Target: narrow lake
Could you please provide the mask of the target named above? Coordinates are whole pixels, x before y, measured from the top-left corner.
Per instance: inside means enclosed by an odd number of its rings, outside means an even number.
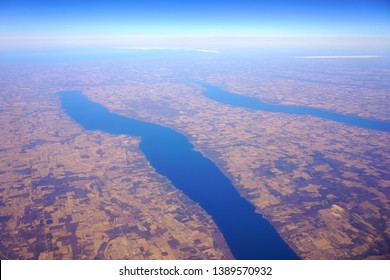
[[[298,259],[297,255],[292,250],[277,233],[270,223],[255,212],[255,208],[247,201],[240,196],[230,181],[218,168],[213,162],[206,158],[199,152],[195,151],[193,146],[186,137],[169,128],[121,116],[110,112],[102,105],[92,102],[79,91],[59,92],[62,107],[67,114],[87,130],[97,130],[111,134],[122,134],[132,136],[141,136],[140,148],[156,171],[170,180],[174,186],[181,190],[190,198],[201,206],[213,219],[224,236],[234,256],[238,259]]]
[[[202,82],[197,81],[196,84],[200,85],[206,89],[202,94],[207,97],[213,100],[223,104],[239,107],[249,108],[251,109],[269,112],[274,112],[298,115],[307,115],[346,124],[368,129],[390,132],[390,122],[372,119],[364,118],[352,115],[346,115],[335,112],[323,110],[311,107],[284,105],[266,103],[257,98],[242,95],[230,92],[217,86]]]

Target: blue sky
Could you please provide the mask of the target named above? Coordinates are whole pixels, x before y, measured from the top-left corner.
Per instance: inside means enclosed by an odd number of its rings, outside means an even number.
[[[362,42],[383,40],[377,38],[390,38],[390,1],[368,0],[340,1],[280,1],[276,0],[204,1],[150,1],[146,0],[134,1],[84,1],[10,0],[0,0],[0,41],[2,45],[24,46],[35,45],[110,45],[114,46],[141,45],[181,44],[195,41],[201,37],[204,43],[219,39],[227,44],[238,42],[237,37],[242,38],[241,43],[265,42],[268,37],[281,41],[321,42],[320,38],[332,38],[336,40]]]

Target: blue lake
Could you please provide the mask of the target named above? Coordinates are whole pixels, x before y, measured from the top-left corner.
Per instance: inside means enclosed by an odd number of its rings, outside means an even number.
[[[87,130],[97,130],[111,134],[122,134],[132,136],[141,136],[140,148],[156,171],[170,180],[174,186],[181,190],[189,197],[200,205],[213,219],[224,236],[234,256],[238,259],[299,259],[293,251],[278,234],[270,223],[255,212],[255,208],[247,201],[240,196],[230,181],[218,168],[213,162],[206,158],[199,152],[195,151],[193,146],[186,137],[169,128],[121,116],[110,112],[104,107],[91,101],[79,92],[61,92],[60,95],[62,107],[66,113]]]
[[[368,129],[390,132],[390,122],[359,117],[357,116],[341,114],[336,112],[328,111],[310,107],[286,105],[282,105],[266,103],[257,98],[240,95],[235,93],[229,92],[219,87],[203,82],[195,82],[205,88],[206,90],[202,92],[203,95],[215,101],[232,106],[240,107],[269,112],[274,112],[298,115],[308,115],[345,124]]]

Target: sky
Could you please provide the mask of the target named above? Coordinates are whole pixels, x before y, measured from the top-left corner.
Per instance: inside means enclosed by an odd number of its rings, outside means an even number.
[[[325,1],[321,0],[303,1],[263,0],[217,1],[207,0],[155,1],[141,0],[137,1],[99,0],[66,0],[0,0],[0,43],[3,47],[82,46],[103,45],[121,47],[151,46],[156,47],[177,47],[197,44],[199,46],[210,44],[242,45],[275,43],[284,44],[319,44],[329,42],[344,44],[388,44],[390,36],[390,1],[386,0]]]

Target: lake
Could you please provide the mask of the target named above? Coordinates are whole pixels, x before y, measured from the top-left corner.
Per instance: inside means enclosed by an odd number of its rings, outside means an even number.
[[[158,173],[168,178],[174,186],[182,191],[191,199],[199,204],[213,219],[224,236],[235,258],[240,259],[298,259],[297,255],[284,241],[269,222],[256,212],[254,206],[241,197],[230,181],[218,168],[214,163],[195,150],[193,146],[186,137],[169,128],[154,124],[121,116],[111,112],[101,105],[91,101],[79,91],[59,92],[63,110],[75,121],[87,130],[96,130],[111,134],[135,136],[141,136],[140,149]]]
[[[242,95],[230,92],[219,87],[204,82],[196,81],[195,83],[207,89],[201,93],[205,96],[220,103],[233,106],[246,108],[268,112],[274,112],[297,115],[307,115],[341,123],[368,129],[390,132],[390,122],[360,117],[352,115],[341,114],[336,112],[328,111],[311,107],[284,105],[265,103],[261,99]]]

